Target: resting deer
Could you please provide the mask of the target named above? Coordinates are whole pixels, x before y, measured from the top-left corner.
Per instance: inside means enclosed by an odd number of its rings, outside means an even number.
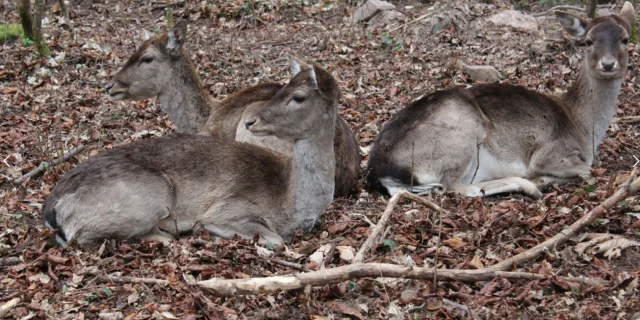
[[[193,134],[212,134],[226,138],[258,145],[280,152],[291,155],[293,151],[293,143],[273,136],[257,137],[249,133],[244,126],[244,122],[250,114],[260,108],[282,88],[281,84],[271,83],[261,84],[244,89],[220,101],[214,100],[203,87],[184,46],[186,39],[186,22],[182,21],[174,26],[171,31],[147,39],[129,59],[125,65],[114,77],[107,87],[110,97],[114,100],[130,99],[135,100],[147,99],[158,96],[161,108],[165,111],[179,132]],[[336,152],[336,180],[335,197],[346,197],[355,191],[360,171],[361,157],[355,135],[343,117],[338,117],[334,145]]]
[[[167,240],[190,230],[198,223],[217,237],[230,238],[235,234],[250,239],[259,232],[261,241],[279,244],[291,237],[297,229],[308,230],[333,199],[335,165],[333,143],[338,102],[340,91],[338,83],[327,71],[316,65],[310,66],[291,59],[292,70],[299,72],[261,108],[249,116],[244,125],[253,133],[260,136],[271,135],[294,142],[293,156],[289,156],[256,146],[211,136],[180,135],[139,141],[104,152],[82,163],[61,179],[45,203],[43,213],[47,227],[58,230],[58,240],[63,243],[74,238],[82,247],[101,243],[104,239],[120,239],[141,238]]]
[[[605,135],[616,109],[617,99],[628,64],[627,44],[635,16],[634,7],[626,1],[620,14],[586,20],[565,12],[555,12],[556,16],[565,30],[573,36],[585,38],[587,46],[580,76],[567,92],[559,96],[549,96],[517,86],[505,85],[477,85],[467,89],[457,88],[442,91],[423,97],[397,113],[382,129],[372,149],[368,165],[367,182],[372,189],[392,194],[401,189],[421,193],[443,187],[465,196],[485,196],[502,193],[521,192],[537,199],[543,195],[538,189],[554,182],[562,183],[570,178],[589,175],[596,153],[596,147]]]

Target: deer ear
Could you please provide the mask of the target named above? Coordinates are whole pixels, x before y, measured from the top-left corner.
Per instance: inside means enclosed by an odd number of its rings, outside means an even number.
[[[571,36],[576,37],[583,37],[586,33],[586,29],[588,21],[570,13],[566,12],[559,11],[555,11],[554,13],[557,19],[561,24],[565,31],[567,31]]]
[[[291,55],[287,55],[289,63],[291,75],[293,77],[302,71],[305,70],[311,69],[310,67],[299,59]]]
[[[313,88],[318,89],[318,83],[316,71],[315,70],[315,66],[314,68],[310,68],[310,84]]]
[[[169,53],[173,55],[177,55],[180,54],[182,47],[185,44],[187,28],[186,21],[183,20],[174,26],[167,34],[167,39],[166,48]]]
[[[619,16],[629,23],[629,26],[633,26],[635,22],[635,10],[631,2],[627,1],[626,0],[620,12]]]
[[[149,39],[150,39],[151,36],[150,36],[149,32],[146,32],[148,31],[143,29],[142,32],[143,41],[145,41]]]

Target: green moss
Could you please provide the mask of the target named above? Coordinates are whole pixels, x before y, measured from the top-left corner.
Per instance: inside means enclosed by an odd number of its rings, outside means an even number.
[[[638,24],[634,23],[633,22],[631,35],[630,37],[630,41],[633,43],[637,44],[639,40],[637,25]]]
[[[19,24],[0,24],[0,42],[8,42],[13,40],[19,38],[23,37],[23,30],[21,25]]]

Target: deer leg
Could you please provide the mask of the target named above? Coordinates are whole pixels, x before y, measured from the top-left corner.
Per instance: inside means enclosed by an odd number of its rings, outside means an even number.
[[[216,225],[210,224],[204,226],[204,229],[211,233],[212,235],[227,239],[231,238],[236,234],[240,237],[246,239],[253,239],[256,234],[259,234],[259,238],[258,242],[262,244],[269,243],[277,245],[280,245],[284,243],[282,237],[265,226],[261,224],[253,222],[245,222],[238,225]]]
[[[504,193],[513,193],[511,192],[523,193],[535,199],[540,199],[543,195],[538,189],[534,183],[523,178],[517,177],[509,177],[511,178],[506,178],[487,181],[479,183],[465,185],[463,184],[459,184],[453,187],[453,191],[457,192],[465,196],[472,197],[481,197]]]

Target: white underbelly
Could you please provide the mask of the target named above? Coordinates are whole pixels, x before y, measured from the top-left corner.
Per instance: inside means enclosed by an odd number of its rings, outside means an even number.
[[[486,149],[481,147],[479,154],[479,166],[475,163],[471,166],[465,174],[462,180],[462,184],[477,183],[492,180],[510,177],[526,177],[528,172],[526,164],[521,159],[501,159],[492,154]]]

